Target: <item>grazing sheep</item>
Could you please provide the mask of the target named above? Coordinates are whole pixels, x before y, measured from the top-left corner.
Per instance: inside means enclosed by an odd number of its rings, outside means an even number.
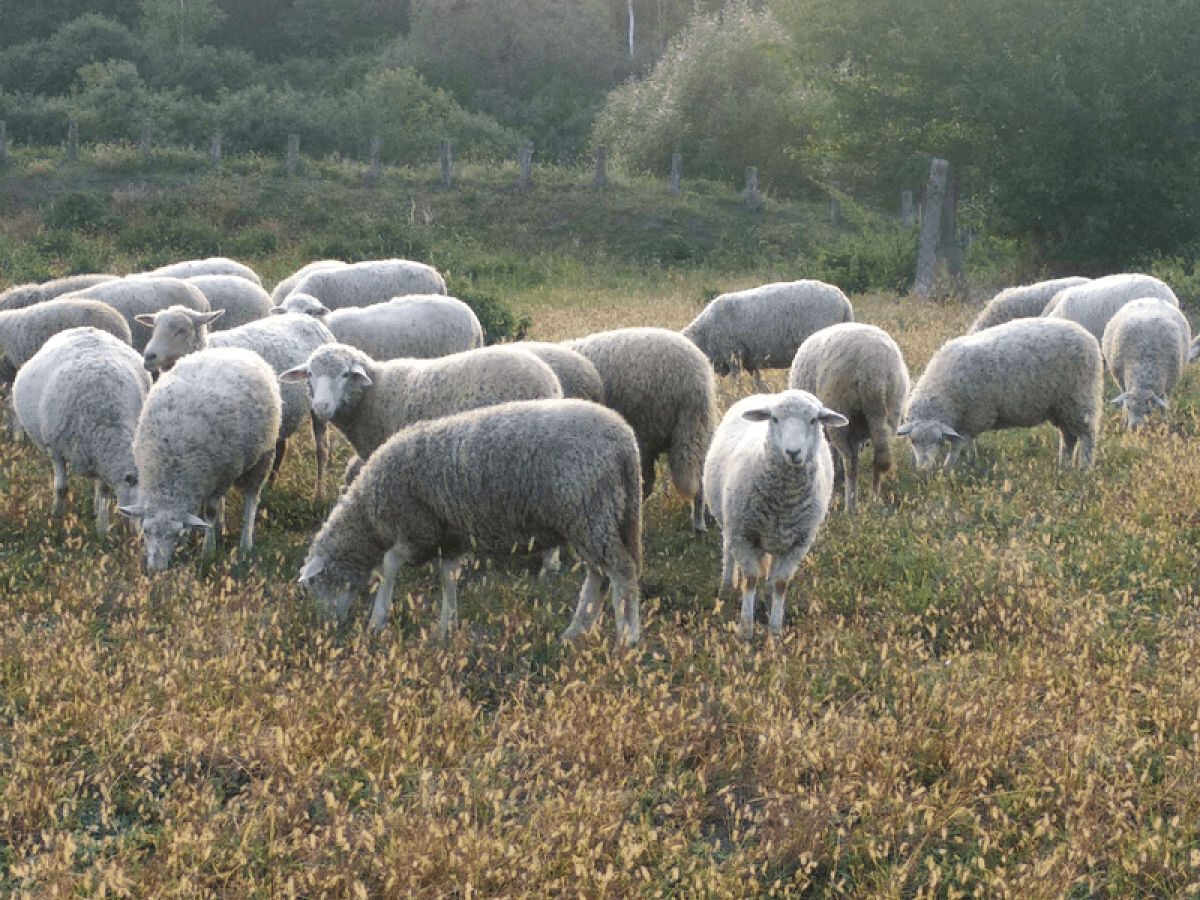
[[[212,310],[223,310],[224,314],[213,322],[212,330],[228,330],[266,317],[275,311],[270,296],[261,286],[241,276],[225,274],[191,276],[186,280],[200,289],[206,297]]]
[[[731,595],[740,576],[742,590],[739,634],[748,641],[753,635],[757,582],[768,577],[773,590],[769,619],[770,634],[778,635],[782,627],[785,595],[789,581],[811,547],[829,508],[833,485],[833,462],[823,428],[847,425],[846,417],[824,406],[816,397],[806,391],[788,390],[778,394],[752,395],[732,405],[718,426],[704,464],[704,492],[710,510],[722,531],[722,596]]]
[[[41,347],[53,335],[70,328],[91,326],[106,332],[127,344],[131,343],[130,327],[121,313],[105,303],[75,294],[68,294],[27,307],[0,312],[0,383],[10,384],[17,372]]]
[[[604,405],[605,401],[603,380],[593,363],[581,354],[558,343],[534,341],[522,341],[514,345],[530,352],[549,365],[558,379],[562,388],[564,398],[587,400]]]
[[[328,327],[338,341],[358,348],[376,361],[404,358],[433,358],[484,346],[484,330],[472,308],[456,298],[438,294],[403,296],[365,307],[345,307],[331,311],[311,295],[294,292],[272,311],[278,314],[297,312],[317,317]]]
[[[315,297],[330,310],[353,306],[367,306],[410,294],[448,294],[444,278],[432,267],[423,263],[400,259],[361,261],[344,266],[320,268],[312,271],[296,283],[291,292],[305,293]]]
[[[1167,396],[1178,382],[1189,356],[1191,329],[1186,317],[1177,309],[1151,297],[1131,301],[1120,308],[1109,321],[1103,333],[1101,346],[1108,371],[1122,391],[1112,402],[1124,408],[1128,427],[1135,428],[1142,425],[1155,408],[1168,409]]]
[[[312,272],[327,269],[343,267],[349,264],[340,260],[324,259],[310,262],[286,277],[276,284],[271,293],[272,303],[278,306],[291,294],[297,284],[306,276]]]
[[[181,305],[199,312],[209,312],[211,308],[203,292],[196,286],[183,279],[145,275],[136,275],[99,284],[70,296],[83,296],[109,304],[126,318],[132,334],[132,346],[139,352],[143,351],[149,339],[149,331],[137,322],[138,315],[155,313],[173,305]]]
[[[59,278],[44,282],[21,284],[9,288],[0,294],[0,311],[5,311],[25,308],[29,306],[59,297],[65,294],[85,289],[105,281],[117,280],[119,276],[106,274],[81,274]]]
[[[68,484],[68,465],[79,475],[95,479],[95,518],[97,531],[104,535],[109,529],[109,497],[115,495],[119,506],[128,506],[137,500],[137,471],[131,447],[141,408],[152,383],[137,353],[126,342],[91,326],[62,331],[49,339],[20,370],[13,387],[13,401],[21,426],[35,444],[50,455],[53,467],[54,517],[62,515]]]
[[[1085,283],[1091,279],[1080,276],[1072,276],[1006,288],[995,295],[984,307],[965,333],[971,334],[986,328],[1018,318],[1037,317],[1041,315],[1049,303],[1059,291]]]
[[[1168,285],[1155,277],[1140,273],[1124,273],[1102,277],[1058,292],[1041,316],[1079,322],[1098,340],[1102,340],[1104,329],[1109,320],[1126,302],[1143,297],[1156,297],[1171,306],[1179,308],[1178,298]]]
[[[281,417],[281,400],[276,375],[258,354],[241,348],[209,348],[186,356],[158,379],[146,398],[132,445],[139,478],[139,503],[121,508],[123,514],[141,520],[148,570],[164,571],[185,528],[205,529],[202,553],[214,552],[225,493],[234,485],[243,492],[244,503],[240,550],[243,556],[253,549],[254,521],[261,490],[270,470]]]
[[[765,368],[788,368],[800,344],[812,333],[827,326],[854,320],[852,307],[846,295],[836,286],[815,280],[800,280],[766,284],[746,290],[723,294],[715,298],[681,333],[702,350],[718,375],[737,375],[742,368],[761,382],[759,370]]]
[[[951,444],[944,466],[949,471],[956,463],[963,448],[984,431],[1031,427],[1050,421],[1061,433],[1059,457],[1063,464],[1073,458],[1082,469],[1090,466],[1100,426],[1103,371],[1099,344],[1083,326],[1071,321],[1046,318],[1021,318],[946,342],[933,356],[910,393],[899,434],[909,436],[917,469],[929,468],[944,443]]]
[[[208,325],[223,318],[221,311],[199,313],[182,306],[175,306],[151,315],[138,316],[138,322],[152,330],[144,352],[144,364],[147,369],[169,370],[181,357],[208,347],[238,347],[256,352],[267,361],[278,375],[304,362],[314,349],[335,339],[332,334],[318,319],[296,314],[266,317],[229,330],[208,334]],[[287,439],[293,435],[305,419],[310,420],[313,431],[317,468],[315,494],[318,499],[322,498],[327,454],[324,420],[311,413],[306,387],[300,383],[281,384],[282,415],[272,472],[272,476],[278,471],[285,453]]]
[[[317,417],[336,425],[363,461],[399,429],[414,422],[514,400],[562,398],[561,387],[551,368],[531,354],[510,345],[481,348],[430,360],[402,359],[378,362],[351,346],[334,342],[315,349],[304,363],[281,374],[282,382],[308,382],[312,408]]]
[[[869,438],[874,454],[872,487],[878,493],[883,476],[891,469],[891,442],[895,437],[910,384],[909,373],[900,348],[885,331],[872,325],[843,322],[818,331],[805,340],[798,350],[789,373],[789,388],[807,391],[848,420],[848,426],[826,429],[826,437],[842,461],[845,509],[850,512],[855,510],[859,452]]]
[[[219,257],[181,261],[157,268],[145,274],[161,277],[169,277],[185,279],[205,275],[233,275],[261,286],[261,278],[252,268],[229,258]]]
[[[300,579],[331,612],[344,619],[354,594],[365,585],[373,569],[382,564],[382,581],[375,598],[371,625],[384,629],[398,569],[440,558],[443,594],[437,635],[445,637],[457,622],[457,572],[466,553],[502,554],[530,540],[571,544],[587,569],[573,620],[562,636],[565,641],[590,630],[598,615],[603,578],[611,579],[618,643],[633,646],[641,637],[638,586],[641,564],[641,482],[636,438],[618,414],[591,402],[575,400],[540,400],[508,403],[414,424],[399,431],[373,454],[313,540]]]
[[[630,424],[638,438],[642,469],[644,495],[648,497],[655,483],[655,462],[665,452],[676,492],[693,503],[693,528],[698,532],[705,530],[702,487],[703,461],[716,423],[713,371],[702,351],[677,332],[661,328],[633,327],[595,333],[587,337],[563,342],[565,346],[583,355],[594,365],[603,381],[605,404],[620,413]]]

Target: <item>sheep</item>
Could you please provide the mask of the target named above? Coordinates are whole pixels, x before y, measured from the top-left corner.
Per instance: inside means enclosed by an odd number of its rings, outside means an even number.
[[[681,496],[692,501],[693,528],[697,533],[705,530],[702,485],[702,466],[716,420],[713,370],[704,354],[688,339],[668,328],[632,327],[601,332],[561,343],[582,355],[594,365],[603,381],[605,404],[626,418],[637,436],[641,458],[644,496],[649,496],[655,484],[655,462],[665,452],[674,487]]]
[[[1057,292],[1041,316],[1075,321],[1084,326],[1098,342],[1102,340],[1104,328],[1114,313],[1127,302],[1142,297],[1156,297],[1171,306],[1179,308],[1178,298],[1167,284],[1152,276],[1139,273],[1121,273],[1100,278]]]
[[[312,295],[331,310],[351,306],[366,306],[386,301],[394,297],[415,294],[448,294],[444,278],[432,267],[423,263],[400,259],[388,259],[359,262],[343,266],[321,268],[311,272],[297,282],[292,291]]]
[[[780,393],[747,396],[729,408],[716,430],[704,463],[704,492],[709,509],[722,531],[722,596],[731,596],[739,579],[742,589],[739,634],[746,641],[753,637],[757,582],[768,577],[773,591],[768,623],[772,636],[781,633],[786,590],[791,577],[809,551],[828,512],[833,488],[833,461],[823,429],[845,426],[848,420],[807,391],[789,389]]]
[[[122,513],[141,522],[147,569],[152,572],[165,570],[185,529],[204,529],[203,554],[211,554],[215,549],[224,495],[232,485],[240,488],[244,499],[240,552],[244,557],[253,549],[255,516],[261,490],[271,468],[281,417],[281,397],[275,373],[260,356],[249,350],[231,347],[206,349],[186,356],[159,378],[148,394],[134,435],[133,452],[139,479],[139,503],[119,508]]]
[[[145,274],[161,277],[171,277],[185,279],[203,275],[233,275],[250,281],[256,285],[261,286],[261,278],[251,267],[228,258],[219,256],[202,259],[180,261],[157,268]]]
[[[553,370],[561,385],[564,398],[588,400],[603,405],[605,404],[604,384],[595,366],[583,355],[558,343],[535,341],[521,341],[513,345],[532,353],[548,365]]]
[[[1127,426],[1131,428],[1140,427],[1155,408],[1167,409],[1167,395],[1177,383],[1188,359],[1191,342],[1191,328],[1186,318],[1179,310],[1151,296],[1131,301],[1120,308],[1108,322],[1103,333],[1101,346],[1108,371],[1122,391],[1112,402],[1125,410]]]
[[[169,370],[182,356],[209,347],[238,347],[256,352],[265,359],[278,375],[304,362],[315,348],[334,341],[332,333],[316,318],[295,314],[259,319],[229,330],[208,334],[208,326],[224,317],[221,311],[201,313],[182,306],[174,306],[157,313],[138,316],[138,322],[151,329],[151,337],[146,345],[143,358],[146,369]],[[307,392],[303,384],[282,384],[281,388],[282,416],[271,476],[277,473],[286,450],[286,443],[306,418],[311,421],[316,455],[316,476],[315,497],[322,498],[327,454],[324,421],[310,412]]]
[[[401,429],[374,453],[314,538],[299,578],[332,615],[344,620],[355,593],[366,584],[373,569],[382,563],[382,580],[374,601],[371,624],[377,630],[386,626],[396,575],[403,565],[418,565],[440,556],[442,600],[436,635],[445,638],[457,622],[457,575],[466,552],[507,553],[512,546],[534,539],[571,544],[587,568],[575,614],[561,639],[570,640],[590,630],[597,617],[603,578],[611,579],[618,643],[631,646],[640,640],[639,581],[641,565],[642,488],[636,439],[627,423],[615,412],[588,401],[561,399],[512,402],[418,423]]]
[[[136,275],[96,285],[71,296],[83,296],[109,304],[125,317],[131,330],[133,348],[140,352],[144,351],[150,335],[137,321],[137,315],[154,313],[173,305],[181,305],[199,312],[209,312],[211,307],[203,292],[196,286],[183,279],[145,275]]]
[[[796,353],[789,374],[788,388],[808,391],[848,420],[848,426],[826,429],[826,437],[842,462],[845,510],[855,511],[859,453],[866,440],[871,440],[874,457],[872,487],[877,494],[883,478],[891,469],[891,442],[895,437],[910,385],[909,373],[900,348],[886,332],[876,326],[856,323],[841,323],[818,331],[805,340]]]
[[[946,342],[933,356],[911,391],[898,434],[909,437],[918,471],[931,467],[943,443],[951,444],[944,469],[952,470],[965,446],[984,431],[1035,426],[1048,420],[1060,430],[1059,462],[1066,463],[1073,458],[1081,469],[1091,465],[1100,425],[1103,371],[1099,344],[1081,324],[1056,318],[1021,318]]]
[[[273,309],[273,313],[301,312],[320,318],[340,342],[356,347],[378,362],[398,358],[432,358],[484,346],[484,335],[482,325],[471,307],[456,298],[438,294],[406,295],[365,307],[345,307],[331,311],[311,295],[293,292],[283,303]]]
[[[281,382],[308,382],[312,410],[318,418],[334,424],[349,441],[360,460],[365,460],[399,428],[414,422],[514,400],[562,398],[562,389],[551,368],[531,354],[510,345],[481,348],[429,360],[411,359],[376,361],[350,345],[333,342],[316,348],[302,364],[280,374]]]
[[[78,327],[54,334],[20,370],[13,387],[13,401],[21,426],[35,444],[51,456],[55,499],[52,516],[62,516],[68,485],[68,465],[80,476],[95,478],[95,522],[98,534],[109,532],[109,497],[115,495],[119,507],[130,505],[137,499],[138,477],[131,446],[139,415],[151,382],[138,354],[124,341],[95,327]]]
[[[1080,276],[1074,276],[1041,281],[1030,284],[1006,288],[995,295],[984,307],[965,333],[972,334],[985,328],[1018,318],[1039,317],[1057,293],[1067,288],[1086,283],[1091,279]]]
[[[816,280],[807,279],[798,281],[770,283],[746,290],[718,295],[681,333],[698,346],[709,360],[718,376],[735,375],[743,368],[761,385],[760,368],[789,368],[799,346],[809,335],[826,326],[855,320],[850,301],[838,287]]]
[[[240,276],[227,274],[188,276],[187,281],[200,289],[207,299],[212,310],[223,310],[224,314],[213,323],[212,330],[228,330],[268,316],[274,311],[270,296],[260,285]]]
[[[11,383],[18,369],[28,361],[51,336],[70,328],[90,326],[106,332],[127,344],[132,342],[130,327],[122,314],[105,303],[75,294],[68,294],[27,307],[0,312],[0,383]]]
[[[340,260],[324,259],[313,261],[309,263],[287,276],[276,284],[272,290],[271,295],[273,305],[281,305],[286,298],[290,295],[299,281],[312,272],[327,269],[343,267],[349,264]]]
[[[119,276],[107,274],[92,273],[67,276],[44,282],[16,285],[0,293],[0,311],[20,309],[73,292],[84,289],[105,281],[117,280]]]

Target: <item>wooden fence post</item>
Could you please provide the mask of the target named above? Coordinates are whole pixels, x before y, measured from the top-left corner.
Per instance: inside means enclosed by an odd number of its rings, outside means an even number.
[[[901,219],[902,227],[907,229],[915,223],[916,215],[916,210],[912,191],[906,190],[901,192]]]
[[[518,188],[522,191],[528,190],[531,186],[533,145],[532,141],[528,139],[522,142],[519,154],[519,173]]]
[[[957,228],[957,206],[958,194],[956,177],[953,170],[948,170],[940,218],[939,257],[945,261],[948,274],[955,280],[962,276],[962,256],[958,241]]]
[[[669,178],[669,193],[676,196],[680,190],[682,163],[682,158],[680,153],[677,152],[672,154],[670,175]]]
[[[747,167],[746,172],[746,181],[745,196],[748,207],[752,210],[757,210],[761,208],[761,198],[759,192],[757,167]]]
[[[77,161],[78,145],[78,122],[75,120],[70,120],[68,128],[67,157],[68,161],[73,162]]]
[[[7,141],[6,122],[0,119],[0,168],[7,166]]]
[[[839,200],[835,197],[830,197],[830,219],[833,224],[838,224],[841,220],[841,205]]]
[[[607,182],[606,167],[606,148],[603,144],[597,147],[595,166],[594,187],[598,189],[604,188]]]
[[[449,189],[452,185],[452,160],[451,143],[448,139],[441,142],[440,157],[441,181],[444,188]]]
[[[922,206],[917,267],[913,291],[916,296],[926,297],[931,293],[935,275],[941,231],[941,219],[949,164],[946,159],[936,158],[932,162],[928,181]]]
[[[381,138],[378,136],[373,136],[371,143],[369,168],[366,178],[368,185],[374,185],[379,180],[380,172]]]
[[[152,144],[152,133],[150,124],[146,123],[143,127],[139,142],[139,157],[142,162],[147,162],[151,154]]]
[[[286,154],[285,169],[287,174],[291,175],[295,174],[298,164],[299,144],[299,134],[289,134]]]
[[[220,170],[222,163],[223,156],[222,145],[222,135],[219,130],[213,132],[210,153],[212,170],[215,172]]]

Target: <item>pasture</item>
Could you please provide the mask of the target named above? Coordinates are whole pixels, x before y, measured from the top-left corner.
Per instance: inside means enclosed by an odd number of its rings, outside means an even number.
[[[368,632],[365,597],[342,629],[325,623],[295,582],[308,542],[329,507],[312,499],[312,436],[293,442],[278,480],[265,491],[254,557],[236,561],[236,493],[217,560],[204,563],[190,544],[162,576],[142,574],[139,542],[125,527],[96,538],[88,487],[74,482],[66,519],[51,523],[50,463],[26,444],[0,440],[0,892],[14,896],[347,897],[1173,897],[1200,892],[1200,687],[1198,373],[1190,367],[1159,426],[1131,435],[1108,409],[1093,470],[1059,469],[1052,427],[984,435],[977,459],[953,475],[919,479],[900,441],[897,471],[879,498],[862,485],[856,517],[835,508],[792,585],[781,639],[738,640],[734,604],[718,602],[719,533],[692,534],[685,504],[661,484],[645,506],[642,643],[631,652],[614,649],[611,609],[577,645],[559,644],[582,574],[567,565],[555,582],[538,581],[535,554],[477,563],[462,580],[459,631],[444,645],[432,640],[438,584],[433,567],[403,571],[391,623],[382,635]],[[558,340],[625,325],[684,326],[715,276],[669,273],[643,283],[597,276],[532,288],[510,301],[537,339]],[[976,306],[854,295],[856,319],[884,327],[902,347],[914,380],[939,344],[967,328]],[[747,378],[718,384],[722,409],[754,388]],[[337,477],[348,448],[334,438]]]

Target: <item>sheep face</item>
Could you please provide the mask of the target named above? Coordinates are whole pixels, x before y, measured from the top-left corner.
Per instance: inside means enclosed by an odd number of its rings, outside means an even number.
[[[182,306],[173,306],[154,314],[143,314],[136,317],[137,322],[152,329],[152,333],[143,353],[143,364],[147,370],[167,371],[183,356],[201,349],[207,344],[207,326],[223,315],[223,310],[205,313],[197,312]]]
[[[281,382],[290,383],[308,380],[312,412],[317,418],[325,422],[332,420],[340,410],[352,408],[364,390],[373,383],[360,360],[322,346],[314,351],[306,363],[284,372],[279,377]]]
[[[915,468],[919,471],[926,471],[934,465],[944,444],[951,443],[951,451],[946,463],[947,468],[953,465],[962,447],[968,442],[952,428],[937,420],[916,420],[902,424],[896,434],[908,437],[912,448]]]
[[[1166,398],[1150,390],[1140,389],[1122,393],[1113,399],[1112,403],[1123,408],[1125,412],[1128,428],[1137,428],[1146,424],[1146,420],[1157,410],[1168,410],[1168,403]]]
[[[144,541],[146,569],[150,572],[161,572],[168,568],[175,549],[185,531],[191,529],[209,529],[210,525],[202,519],[192,514],[179,515],[168,511],[159,511],[151,512],[141,506],[122,506],[118,508],[122,514],[140,521]]]
[[[321,319],[331,311],[326,307],[314,296],[307,294],[292,293],[279,305],[272,309],[272,314],[285,314],[291,312],[309,315]]]
[[[766,446],[790,465],[801,465],[814,459],[824,441],[824,426],[835,427],[848,425],[848,421],[844,416],[823,406],[817,398],[807,392],[791,390],[783,393],[784,399],[745,411],[742,417],[751,422],[767,422]]]
[[[340,622],[345,620],[354,596],[366,581],[366,577],[357,577],[339,567],[328,564],[322,555],[314,555],[307,561],[300,574],[298,581],[314,598],[326,616]]]

